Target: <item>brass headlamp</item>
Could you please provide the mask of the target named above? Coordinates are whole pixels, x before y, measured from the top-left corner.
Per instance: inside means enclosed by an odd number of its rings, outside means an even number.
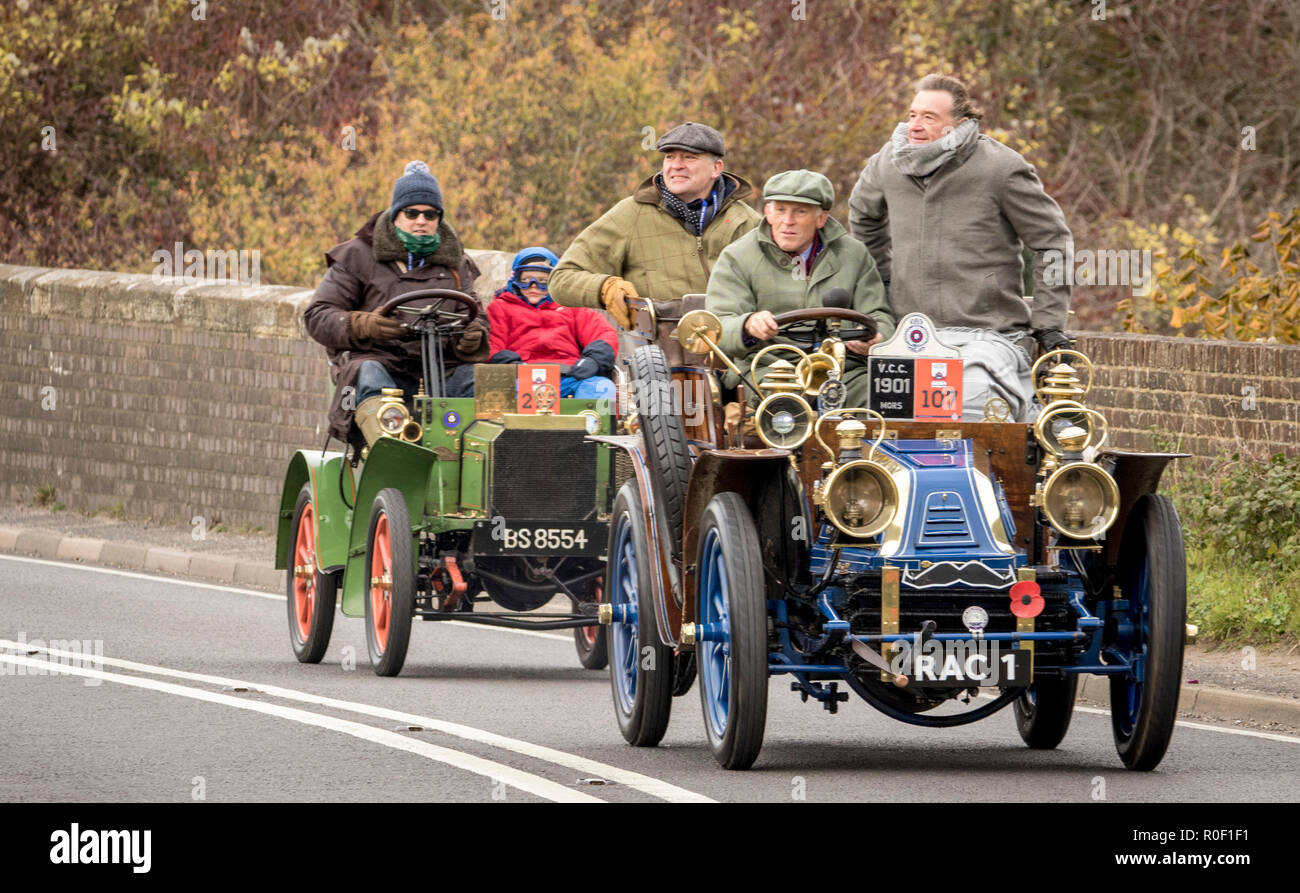
[[[1064,464],[1051,473],[1037,495],[1035,500],[1052,527],[1065,536],[1075,539],[1096,539],[1116,521],[1120,498],[1117,483],[1104,469],[1092,462],[1078,461]]]
[[[883,466],[871,459],[858,459],[839,466],[831,474],[821,489],[822,507],[831,523],[838,529],[851,537],[864,538],[875,536],[887,528],[894,518],[899,502],[898,489],[889,473]]]
[[[381,393],[382,398],[376,415],[381,434],[411,442],[419,442],[422,436],[422,428],[418,422],[414,421],[404,402],[402,389],[396,388],[384,388]]]

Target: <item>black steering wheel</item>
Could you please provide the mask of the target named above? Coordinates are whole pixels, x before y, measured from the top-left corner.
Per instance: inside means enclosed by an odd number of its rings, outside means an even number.
[[[841,328],[837,334],[843,341],[870,341],[877,333],[876,323],[870,316],[851,309],[826,306],[789,311],[774,315],[775,322],[781,329],[781,334],[793,341],[802,342],[812,346],[819,345],[829,332],[828,320],[837,319],[856,325],[852,328]]]
[[[384,316],[391,316],[395,310],[415,317],[408,325],[415,330],[424,329],[430,322],[435,330],[444,334],[458,331],[468,326],[482,311],[478,301],[471,296],[456,290],[441,288],[433,288],[412,291],[393,297],[375,311]],[[420,300],[429,302],[418,306],[408,306]]]

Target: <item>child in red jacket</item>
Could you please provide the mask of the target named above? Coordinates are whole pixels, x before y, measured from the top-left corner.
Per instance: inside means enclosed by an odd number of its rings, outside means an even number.
[[[560,396],[590,399],[614,399],[617,390],[610,377],[617,352],[617,340],[614,328],[595,310],[558,305],[549,295],[549,277],[559,258],[545,247],[529,247],[518,252],[512,263],[512,275],[506,286],[495,294],[489,308],[491,362],[557,363],[561,365]]]

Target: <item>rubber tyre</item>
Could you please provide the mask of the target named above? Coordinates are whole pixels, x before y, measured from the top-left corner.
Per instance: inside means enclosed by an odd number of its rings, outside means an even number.
[[[660,643],[657,629],[649,576],[650,556],[645,528],[642,502],[634,482],[628,481],[620,490],[615,500],[610,527],[606,596],[615,607],[635,608],[633,622],[610,624],[608,636],[609,669],[616,717],[625,740],[632,745],[646,747],[657,745],[666,731],[670,716],[674,670],[673,649]]]
[[[632,378],[636,383],[633,391],[657,505],[667,520],[672,557],[680,558],[686,496],[692,461],[681,417],[681,412],[666,358],[662,350],[654,345],[644,345],[633,352],[630,365]]]
[[[592,627],[581,627],[573,629],[576,651],[581,665],[587,670],[604,670],[608,664],[608,641],[607,636],[608,628],[605,624]],[[604,600],[603,585],[603,577],[594,581],[595,599],[598,603]],[[574,601],[574,611],[578,604]]]
[[[395,676],[400,673],[406,657],[414,608],[415,582],[411,526],[404,496],[398,489],[386,488],[378,493],[372,506],[367,540],[365,568],[365,615],[367,644],[373,671],[380,676]],[[371,581],[386,574],[392,579],[389,589],[371,585]]]
[[[1110,681],[1112,730],[1117,752],[1128,769],[1147,772],[1157,766],[1165,754],[1175,726],[1181,682],[1186,616],[1186,565],[1180,521],[1171,499],[1161,494],[1149,494],[1139,499],[1128,516],[1119,561],[1118,582],[1129,605],[1128,618],[1135,630],[1129,653],[1146,656],[1145,679],[1141,683],[1114,675]]]
[[[287,611],[291,646],[298,661],[305,663],[319,663],[328,647],[334,621],[338,581],[333,574],[321,574],[318,569],[312,485],[307,481],[300,490],[294,510],[286,559],[286,579]],[[308,565],[313,569],[309,577],[296,577],[295,567]]]
[[[758,756],[764,736],[768,688],[768,657],[766,591],[755,525],[747,504],[737,493],[727,492],[716,495],[709,503],[702,519],[698,560],[700,626],[715,625],[726,632],[727,641],[698,641],[696,646],[705,729],[711,751],[721,766],[727,769],[748,769]]]
[[[695,652],[691,651],[674,653],[674,666],[673,697],[681,697],[690,691],[697,677],[697,664]]]
[[[1013,711],[1018,732],[1029,748],[1049,750],[1056,748],[1066,735],[1072,718],[1077,692],[1078,674],[1068,674],[1060,677],[1044,677],[1025,689],[1013,703]]]

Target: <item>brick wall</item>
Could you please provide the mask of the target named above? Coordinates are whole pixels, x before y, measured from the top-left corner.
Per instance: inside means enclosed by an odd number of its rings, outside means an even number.
[[[70,510],[97,511],[119,507],[128,515],[184,525],[200,515],[209,527],[218,522],[273,527],[285,467],[294,450],[324,444],[327,372],[323,349],[306,335],[300,316],[312,292],[296,288],[153,280],[150,276],[0,265],[0,494],[10,500],[29,502],[38,488],[48,485]],[[486,297],[508,276],[509,254],[472,251],[483,273],[475,288]]]
[[[299,319],[311,292],[287,287],[253,287],[152,280],[150,276],[0,265],[0,492],[7,499],[28,502],[38,487],[53,485],[57,499],[73,511],[121,508],[129,515],[185,525],[201,515],[209,526],[219,521],[272,527],[285,464],[295,449],[323,444],[327,376],[322,349],[306,336]],[[1098,384],[1089,402],[1108,414],[1114,444],[1130,448],[1151,448],[1151,425],[1182,435],[1182,449],[1209,457],[1221,449],[1296,453],[1300,435],[1300,348],[1114,335],[1086,335],[1079,342],[1098,366]],[[484,296],[499,286],[508,271],[509,254],[472,251],[485,274],[477,289]]]
[[[1180,450],[1211,460],[1221,451],[1267,456],[1277,452],[1300,455],[1300,346],[1254,344],[1115,334],[1089,334],[1078,337],[1078,346],[1097,367],[1097,385],[1086,401],[1106,413],[1114,445],[1131,449],[1153,449],[1152,427],[1178,435]]]

